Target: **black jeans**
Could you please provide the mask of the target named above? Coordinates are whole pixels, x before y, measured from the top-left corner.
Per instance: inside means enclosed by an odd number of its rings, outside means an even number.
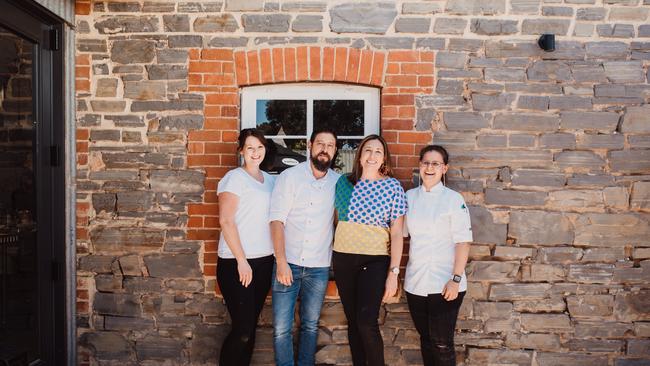
[[[255,335],[258,318],[270,289],[274,257],[272,255],[248,260],[253,272],[253,278],[248,287],[244,287],[239,281],[236,259],[228,259],[218,258],[217,267],[217,280],[225,301],[232,322],[232,326],[222,345],[219,360],[219,365],[230,366],[250,365],[255,342]]]
[[[333,252],[333,269],[338,290],[348,323],[348,338],[354,366],[384,366],[383,340],[380,333],[378,322],[379,311],[385,288],[385,283],[387,276],[390,257],[385,255],[364,255]]]
[[[455,326],[459,310],[466,292],[460,292],[455,300],[449,301],[445,300],[441,294],[430,294],[427,296],[419,296],[406,292],[411,317],[420,336],[421,350],[424,366],[456,366],[456,361],[454,343]]]

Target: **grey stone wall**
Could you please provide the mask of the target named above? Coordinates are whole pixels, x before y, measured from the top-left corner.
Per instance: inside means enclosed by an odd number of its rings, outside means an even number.
[[[233,134],[238,125],[237,87],[204,84],[192,78],[198,72],[235,85],[234,78],[242,64],[228,52],[296,48],[307,46],[370,50],[388,55],[383,60],[382,103],[382,133],[391,143],[399,178],[408,186],[418,147],[434,141],[451,150],[450,186],[462,192],[471,209],[475,239],[468,268],[469,289],[459,317],[456,341],[460,365],[647,365],[650,361],[650,101],[650,2],[646,0],[471,0],[357,2],[228,0],[224,1],[77,1],[77,212],[79,364],[214,364],[229,321],[223,302],[215,293],[214,269],[217,234],[216,178],[235,165]],[[380,319],[388,363],[396,365],[421,364],[417,336],[403,300],[382,307]],[[319,364],[350,364],[344,316],[334,290],[330,292],[322,314],[317,360]],[[264,307],[253,363],[273,364],[270,307]],[[538,48],[535,41],[541,32],[557,35],[557,51],[548,54]],[[429,65],[416,64],[410,57],[418,50],[434,53]],[[204,49],[224,49],[214,53],[202,64],[194,62]],[[433,81],[417,75],[430,73],[433,69]],[[249,71],[257,66],[244,59]]]

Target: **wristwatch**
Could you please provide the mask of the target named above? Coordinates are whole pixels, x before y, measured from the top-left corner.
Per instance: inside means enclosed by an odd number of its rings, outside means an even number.
[[[460,275],[458,275],[454,274],[452,278],[452,281],[458,283],[460,283],[462,278]]]
[[[397,266],[390,268],[390,272],[396,275],[399,275],[400,271],[400,268]]]

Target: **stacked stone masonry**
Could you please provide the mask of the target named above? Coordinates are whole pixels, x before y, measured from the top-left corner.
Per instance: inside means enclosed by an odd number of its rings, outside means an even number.
[[[389,143],[398,177],[408,189],[421,145],[439,143],[451,150],[450,186],[461,192],[470,206],[475,237],[468,266],[469,289],[459,317],[456,340],[459,365],[588,365],[633,366],[650,364],[650,0],[439,0],[366,2],[229,0],[221,1],[76,1],[77,183],[77,283],[78,365],[215,364],[229,321],[222,299],[215,290],[216,252],[219,231],[216,186],[220,178],[237,164],[235,143],[240,123],[240,90],[245,86],[291,82],[329,82],[381,87],[381,133]],[[387,360],[391,365],[421,365],[418,338],[403,299],[382,307],[380,320]],[[317,358],[319,365],[351,364],[343,312],[332,282],[322,313]],[[253,364],[273,364],[270,306],[265,306],[260,322]],[[555,33],[557,50],[547,54],[535,44],[539,33]]]

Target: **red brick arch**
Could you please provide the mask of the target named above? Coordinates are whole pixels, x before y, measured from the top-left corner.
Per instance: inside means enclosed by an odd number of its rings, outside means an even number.
[[[352,49],[341,47],[310,47],[304,46],[295,48],[278,48],[249,51],[239,51],[234,53],[236,80],[239,86],[288,82],[315,81],[325,81],[342,82],[378,86],[382,85],[385,69],[386,52]]]
[[[192,93],[202,93],[205,99],[204,112],[205,119],[203,129],[189,132],[187,168],[205,171],[205,190],[203,201],[188,205],[188,221],[187,238],[204,242],[204,276],[213,278],[216,273],[217,243],[219,231],[216,187],[220,178],[237,164],[236,143],[240,122],[240,87],[255,85],[294,82],[336,82],[381,87],[381,129],[383,137],[389,142],[397,177],[406,182],[410,177],[412,168],[417,161],[415,154],[419,145],[430,143],[432,136],[430,131],[413,131],[416,113],[415,96],[419,94],[431,94],[434,86],[434,51],[409,50],[379,51],[340,47],[300,46],[235,51],[231,49],[193,49],[189,51],[188,91]]]

